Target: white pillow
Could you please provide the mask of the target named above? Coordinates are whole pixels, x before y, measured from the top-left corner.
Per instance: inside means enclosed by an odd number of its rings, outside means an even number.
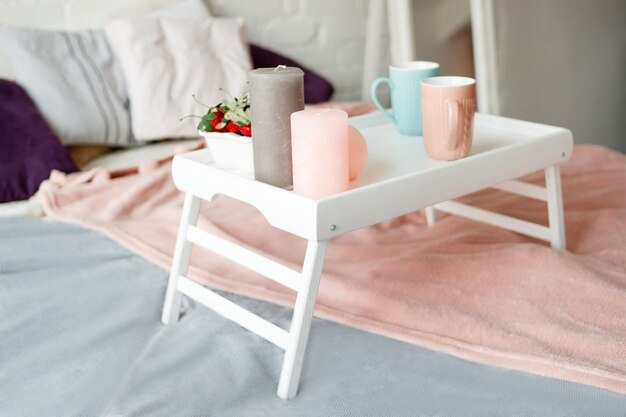
[[[210,105],[215,104],[225,98],[221,88],[237,96],[246,90],[247,73],[252,67],[248,46],[245,37],[243,21],[239,19],[127,19],[114,21],[106,25],[105,33],[124,71],[131,104],[131,125],[135,137],[140,140],[151,140],[166,137],[186,137],[197,136],[197,119],[178,120],[182,117],[191,114],[202,115],[208,110],[191,99],[194,93],[200,101]]]

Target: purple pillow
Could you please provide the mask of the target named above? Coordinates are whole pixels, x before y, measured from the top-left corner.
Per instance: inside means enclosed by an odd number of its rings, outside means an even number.
[[[332,84],[322,77],[311,70],[296,62],[279,54],[261,47],[251,44],[250,49],[253,62],[254,68],[268,68],[275,67],[279,65],[298,67],[305,73],[304,78],[304,87],[305,103],[312,104],[329,101],[334,91]]]
[[[51,170],[56,169],[65,172],[77,171],[77,167],[55,134],[51,130],[26,92],[17,84],[11,81],[0,79],[0,203],[4,202],[28,199],[37,191],[41,182],[48,178]]]

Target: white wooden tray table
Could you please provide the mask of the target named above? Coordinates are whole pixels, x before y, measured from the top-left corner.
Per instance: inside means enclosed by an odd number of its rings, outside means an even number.
[[[349,119],[351,124],[361,130],[368,144],[369,156],[365,169],[351,185],[348,191],[318,200],[256,181],[248,175],[221,169],[213,161],[209,150],[205,149],[174,157],[172,172],[175,186],[186,194],[162,316],[163,323],[167,324],[178,321],[183,293],[283,349],[285,353],[277,394],[280,398],[289,399],[296,395],[328,241],[333,237],[420,209],[425,209],[429,225],[436,221],[436,212],[441,211],[488,223],[550,242],[554,249],[565,249],[565,239],[559,165],[570,157],[573,147],[572,133],[567,129],[493,116],[476,114],[472,152],[467,158],[451,162],[435,161],[426,156],[421,137],[400,136],[384,115],[379,113]],[[291,326],[287,331],[224,298],[186,277],[192,244],[197,244],[259,273],[297,292]],[[308,240],[302,271],[297,271],[200,229],[196,226],[201,200],[211,201],[219,193],[248,203],[257,208],[273,226]],[[451,200],[488,187],[494,188],[547,202],[549,226],[537,224],[462,204]],[[541,169],[545,170],[546,187],[521,182],[514,179]]]

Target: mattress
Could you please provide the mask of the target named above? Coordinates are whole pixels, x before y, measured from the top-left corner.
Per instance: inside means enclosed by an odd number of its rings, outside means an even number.
[[[179,324],[164,327],[159,320],[168,272],[135,255],[99,233],[77,227],[25,218],[0,220],[0,416],[147,416],[238,416],[480,416],[484,415],[529,416],[591,416],[624,417],[626,396],[583,385],[472,363],[441,353],[315,318],[299,395],[292,401],[282,401],[274,395],[283,353],[279,349],[203,307],[190,303]],[[239,296],[222,294],[284,327],[288,324],[292,310]]]

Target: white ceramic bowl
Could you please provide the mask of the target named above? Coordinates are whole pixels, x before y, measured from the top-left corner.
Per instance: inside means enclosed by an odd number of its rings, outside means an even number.
[[[216,164],[222,168],[227,169],[243,171],[250,174],[254,174],[254,169],[252,145],[252,138],[228,132],[205,132],[199,131],[198,133],[205,138],[207,146],[210,150]]]

